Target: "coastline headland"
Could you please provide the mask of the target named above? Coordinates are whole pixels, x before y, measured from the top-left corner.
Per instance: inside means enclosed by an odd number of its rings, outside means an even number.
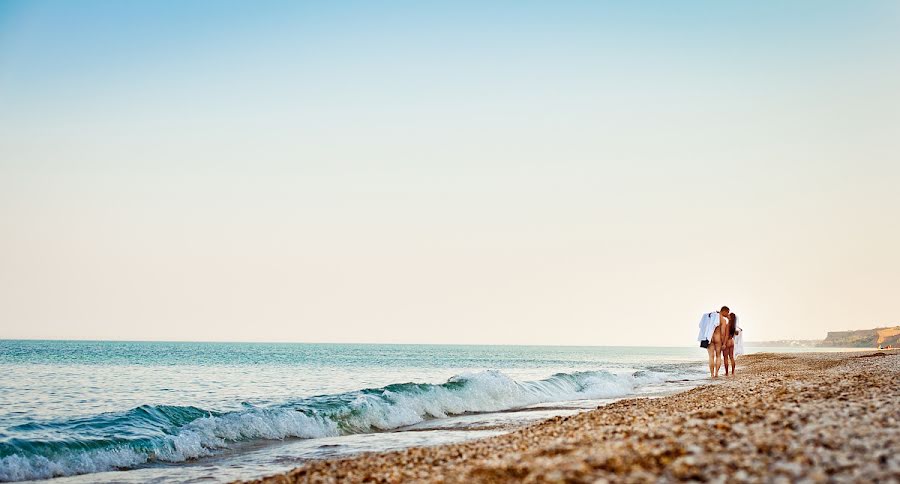
[[[840,348],[860,348],[871,349],[891,347],[895,348],[900,347],[900,325],[861,330],[833,331],[828,331],[824,340],[783,340],[747,342],[746,346],[757,347],[805,347]]]

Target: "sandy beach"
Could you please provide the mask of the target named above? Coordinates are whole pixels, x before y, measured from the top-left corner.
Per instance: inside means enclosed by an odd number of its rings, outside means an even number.
[[[554,418],[501,436],[451,445],[360,455],[351,458],[310,462],[290,472],[253,481],[266,484],[306,482],[626,482],[697,480],[719,482],[900,482],[900,352],[895,350],[852,353],[758,354],[740,357],[737,375],[672,396],[624,400],[573,416]]]

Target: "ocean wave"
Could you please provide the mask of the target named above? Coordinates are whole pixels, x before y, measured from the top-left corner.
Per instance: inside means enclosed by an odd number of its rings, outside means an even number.
[[[426,420],[470,413],[507,411],[537,404],[574,400],[621,397],[633,393],[637,386],[665,381],[671,374],[664,372],[646,371],[624,374],[596,371],[560,373],[539,381],[516,381],[497,370],[458,375],[441,384],[403,383],[333,395],[321,395],[269,407],[249,407],[240,411],[218,412],[192,407],[145,405],[128,411],[72,420],[25,424],[9,429],[21,437],[0,440],[0,481],[18,481],[130,468],[155,461],[177,462],[209,456],[235,442],[295,438],[309,439],[397,429]]]

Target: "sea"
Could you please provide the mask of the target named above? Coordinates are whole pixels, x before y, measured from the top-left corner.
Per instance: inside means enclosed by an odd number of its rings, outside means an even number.
[[[626,397],[659,397],[707,383],[706,351],[700,348],[326,344],[143,342],[53,341],[0,340],[0,482],[53,479],[54,483],[115,482],[222,482],[259,477],[288,470],[311,460],[416,446],[443,444],[502,434],[523,425],[555,416],[576,414]]]

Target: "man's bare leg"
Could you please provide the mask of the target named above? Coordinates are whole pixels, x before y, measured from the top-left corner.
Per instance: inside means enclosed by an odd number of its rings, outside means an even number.
[[[719,373],[722,364],[721,351],[721,347],[720,345],[716,345],[715,350],[715,370],[714,377],[717,377]]]
[[[709,366],[710,376],[712,377],[716,374],[714,373],[715,365],[715,351],[714,346],[710,343],[707,348],[708,352],[709,362]]]

